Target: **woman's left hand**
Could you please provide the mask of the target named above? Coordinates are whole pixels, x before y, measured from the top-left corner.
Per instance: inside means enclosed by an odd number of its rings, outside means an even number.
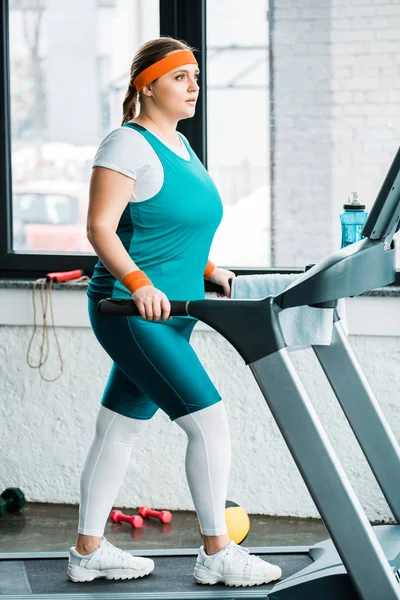
[[[224,294],[217,292],[217,297],[221,297],[225,296],[229,298],[231,297],[231,291],[229,283],[229,279],[233,279],[236,278],[235,273],[229,270],[216,267],[213,272],[207,279],[213,283],[221,286],[224,290]]]

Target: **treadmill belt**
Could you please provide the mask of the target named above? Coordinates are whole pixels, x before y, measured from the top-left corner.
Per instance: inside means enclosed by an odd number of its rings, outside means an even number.
[[[151,593],[196,592],[220,588],[227,590],[241,588],[230,588],[221,583],[213,586],[197,584],[193,578],[193,573],[196,556],[154,556],[155,569],[151,575],[139,579],[123,580],[115,580],[97,579],[91,582],[75,583],[69,580],[67,576],[67,559],[43,559],[5,560],[0,561],[0,595],[39,594],[71,594],[115,592],[122,593]],[[292,555],[284,554],[268,555],[258,554],[262,559],[279,565],[282,569],[285,578],[301,570],[313,562],[308,554],[300,554]],[[272,584],[257,586],[249,589],[271,589]]]

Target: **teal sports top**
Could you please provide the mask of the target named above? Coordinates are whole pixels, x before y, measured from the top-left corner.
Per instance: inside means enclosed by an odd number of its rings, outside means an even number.
[[[136,264],[151,280],[155,287],[165,293],[169,300],[191,300],[204,299],[204,281],[203,276],[208,260],[210,248],[216,231],[222,219],[223,213],[223,205],[218,191],[211,177],[184,137],[180,136],[190,155],[190,160],[184,160],[147,129],[135,123],[127,123],[122,127],[130,127],[141,133],[152,147],[161,162],[164,173],[164,180],[161,189],[151,198],[138,202],[129,202],[121,216],[116,232],[129,255]],[[95,266],[92,278],[88,281],[87,295],[92,299],[97,301],[104,298],[116,298],[131,299],[131,293],[110,273],[99,259]]]

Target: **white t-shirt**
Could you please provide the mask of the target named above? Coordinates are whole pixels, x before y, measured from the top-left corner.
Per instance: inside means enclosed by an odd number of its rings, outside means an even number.
[[[120,127],[113,130],[102,139],[95,156],[92,167],[99,166],[106,167],[124,174],[136,180],[130,202],[141,202],[153,197],[161,189],[164,179],[164,170],[161,162],[156,152],[140,132],[130,127]],[[188,150],[183,141],[181,147],[169,145],[157,135],[151,132],[166,146],[182,158],[189,161],[190,157]],[[179,136],[187,141],[186,137],[178,131]]]

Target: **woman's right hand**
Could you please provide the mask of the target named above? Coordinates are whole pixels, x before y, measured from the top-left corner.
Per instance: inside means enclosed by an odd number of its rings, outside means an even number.
[[[149,320],[159,320],[161,316],[163,321],[173,318],[169,315],[171,308],[170,303],[166,295],[160,290],[151,285],[147,285],[140,288],[131,295],[136,305],[142,318]]]

